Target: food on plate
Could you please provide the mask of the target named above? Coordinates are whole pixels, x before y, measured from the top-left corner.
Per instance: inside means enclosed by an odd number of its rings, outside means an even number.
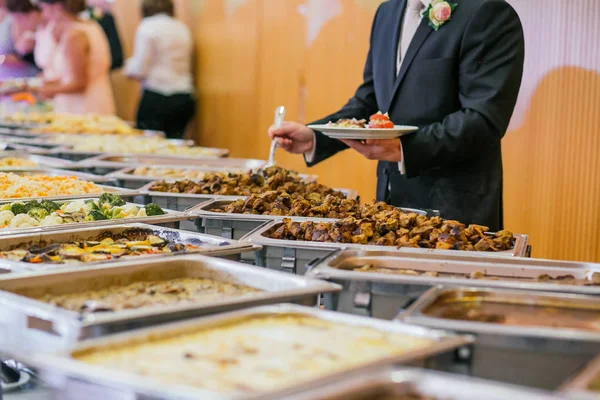
[[[246,395],[274,390],[306,382],[327,375],[432,346],[435,342],[430,339],[394,332],[387,332],[371,327],[332,322],[313,316],[292,313],[277,315],[259,315],[227,322],[218,326],[202,327],[183,333],[152,337],[142,341],[114,343],[109,347],[99,347],[73,352],[70,356],[82,362],[129,373],[138,374],[162,384],[192,386],[216,391],[220,393]]]
[[[260,292],[260,290],[244,285],[216,281],[211,279],[189,277],[164,280],[141,281],[128,284],[114,285],[98,290],[88,290],[59,295],[47,294],[36,299],[55,306],[72,311],[84,313],[105,312],[114,312],[129,309],[135,309],[147,307],[154,307],[162,305],[198,303],[220,300],[249,295]]]
[[[244,173],[206,173],[203,179],[196,181],[186,180],[174,182],[156,182],[150,186],[150,191],[175,193],[224,195],[244,196],[279,189],[291,193],[320,195],[324,196],[331,195],[344,198],[344,194],[321,184],[303,181],[297,173],[278,167],[269,167],[256,171],[251,171]]]
[[[132,228],[119,234],[114,234],[107,232],[91,239],[62,242],[47,242],[43,241],[32,243],[26,243],[13,246],[10,250],[0,251],[0,259],[7,259],[13,261],[35,264],[77,264],[112,260],[134,256],[147,256],[194,251],[200,248],[201,243],[192,244],[170,239],[160,233],[147,229]]]
[[[131,174],[135,176],[142,176],[155,178],[172,179],[180,179],[199,180],[203,179],[208,172],[196,169],[186,168],[162,167],[142,166],[134,169]],[[228,172],[233,173],[242,173],[243,171],[236,169],[228,169]]]
[[[341,266],[337,268],[351,270],[355,272],[388,274],[393,275],[403,275],[429,277],[452,278],[464,278],[476,280],[504,280],[528,282],[551,283],[566,285],[600,286],[600,273],[596,272],[589,277],[578,279],[571,275],[564,275],[552,277],[546,274],[540,275],[536,278],[518,277],[509,277],[489,275],[484,271],[480,271],[476,270],[469,274],[451,273],[447,272],[427,271],[413,269],[409,269],[386,267],[381,267],[371,264],[367,264],[360,266]]]
[[[39,165],[37,163],[30,160],[24,158],[14,157],[6,157],[4,158],[0,158],[0,167],[35,167]]]
[[[24,176],[12,173],[0,173],[0,199],[39,197],[90,194],[96,194],[104,192],[102,188],[91,182],[78,179],[72,176],[48,176],[44,175]]]
[[[350,128],[363,129],[367,128],[372,129],[392,129],[396,126],[389,118],[388,114],[379,112],[378,113],[371,115],[368,122],[364,119],[358,119],[354,118],[348,119],[340,119],[335,122],[328,122],[327,126],[335,128]]]
[[[360,219],[352,217],[345,218],[335,222],[297,222],[287,219],[267,233],[268,237],[275,239],[322,242],[362,244],[403,247],[440,249],[448,250],[487,251],[493,252],[510,250],[514,243],[514,234],[508,231],[502,231],[492,234],[487,234],[488,228],[477,225],[466,226],[458,221],[444,220],[440,217],[429,217],[412,213],[405,213],[397,209],[379,211],[375,205],[369,214],[362,215]]]
[[[4,119],[7,122],[18,124],[47,124],[53,121],[57,114],[50,112],[30,112],[26,113],[22,112],[17,112],[13,114],[5,116]]]
[[[56,202],[45,200],[40,201],[16,202],[0,205],[0,228],[23,228],[39,226],[48,226],[128,218],[140,218],[166,214],[157,204],[149,203],[144,206],[128,203],[116,195],[104,192],[99,199],[77,200],[66,202]]]
[[[330,121],[327,125],[331,127],[338,128],[366,128],[367,126],[367,121],[364,119],[358,120],[355,118],[351,118],[353,119],[339,119],[338,121],[334,122]]]
[[[82,152],[99,153],[138,154],[151,154],[170,155],[193,156],[205,156],[218,157],[221,155],[218,149],[207,148],[203,147],[188,147],[184,143],[176,142],[160,137],[149,137],[129,135],[114,135],[110,134],[77,136],[66,134],[52,135],[49,139],[50,143],[69,146],[74,151]]]
[[[389,118],[387,113],[383,114],[379,112],[370,117],[369,121],[368,128],[373,129],[394,129],[394,124]]]

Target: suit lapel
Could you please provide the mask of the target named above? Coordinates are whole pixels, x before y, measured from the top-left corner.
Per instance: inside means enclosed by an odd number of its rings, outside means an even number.
[[[405,76],[408,69],[412,63],[416,55],[423,44],[433,30],[428,24],[428,19],[423,18],[408,48],[404,58],[402,61],[399,73],[395,81],[388,108],[390,109],[397,92]],[[394,72],[396,67],[394,62]],[[397,55],[397,50],[396,52],[395,58]]]
[[[377,87],[381,90],[382,98],[381,111],[388,111],[382,107],[385,105],[389,105],[393,95],[392,90],[396,77],[396,67],[400,32],[401,28],[403,12],[405,8],[407,0],[398,0],[395,5],[392,11],[385,28],[385,35],[386,41],[383,53],[385,56],[380,64],[379,73],[381,76],[381,86]]]

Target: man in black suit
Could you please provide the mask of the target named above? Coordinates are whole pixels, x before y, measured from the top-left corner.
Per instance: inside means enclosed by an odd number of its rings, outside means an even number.
[[[303,154],[309,167],[349,147],[353,148],[369,159],[379,160],[378,168],[377,199],[398,206],[441,210],[441,217],[489,226],[493,230],[502,229],[502,171],[501,140],[507,129],[516,101],[521,82],[524,58],[524,38],[519,16],[505,0],[452,0],[447,3],[439,0],[389,0],[380,5],[373,22],[369,50],[364,71],[364,80],[348,103],[339,111],[320,120],[316,124],[347,118],[367,119],[378,111],[387,112],[394,123],[419,126],[418,132],[394,140],[337,141],[295,122],[284,122],[278,131],[270,127],[269,136],[279,138],[279,146],[292,153]]]

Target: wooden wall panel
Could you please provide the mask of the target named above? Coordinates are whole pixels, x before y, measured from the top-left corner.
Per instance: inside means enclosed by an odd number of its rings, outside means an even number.
[[[195,33],[198,56],[197,69],[199,126],[196,138],[204,145],[230,148],[233,156],[266,158],[269,146],[266,130],[272,122],[275,106],[286,105],[288,119],[309,122],[339,108],[352,94],[360,82],[372,18],[380,0],[180,0],[178,7]],[[503,142],[505,177],[505,225],[510,229],[530,235],[536,257],[600,261],[600,162],[597,157],[600,152],[600,34],[598,24],[600,13],[596,0],[580,0],[575,8],[572,0],[509,0],[522,18],[526,36],[526,60],[524,81],[514,118]],[[284,166],[319,175],[324,183],[339,187],[357,187],[364,200],[369,201],[375,194],[375,165],[348,151],[308,171],[304,166],[301,157],[277,153],[277,161]],[[138,0],[117,0],[126,42],[130,43],[136,22],[133,10]],[[126,89],[125,104],[135,103],[130,89]]]

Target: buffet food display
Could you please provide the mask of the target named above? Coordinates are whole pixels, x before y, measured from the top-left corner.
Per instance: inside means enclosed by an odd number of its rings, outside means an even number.
[[[189,252],[200,249],[200,246],[169,239],[153,231],[133,229],[119,234],[104,233],[94,238],[89,238],[83,241],[78,240],[65,242],[37,242],[30,246],[25,245],[13,246],[10,250],[0,251],[0,259],[35,264],[74,264],[113,260],[130,257]],[[176,289],[174,293],[179,293]]]
[[[103,192],[103,189],[94,183],[78,179],[71,176],[56,176],[52,177],[43,175],[23,176],[13,173],[0,173],[0,199],[23,198],[77,195],[86,194],[98,194]]]
[[[215,149],[195,146],[189,146],[184,142],[174,141],[158,137],[151,137],[124,135],[104,134],[101,135],[93,134],[82,136],[75,136],[68,134],[52,135],[48,140],[52,144],[69,146],[72,151],[86,153],[108,153],[131,154],[148,154],[167,155],[188,156],[221,157],[222,153],[219,149]]]
[[[208,173],[200,180],[195,181],[187,180],[172,182],[163,181],[154,183],[149,187],[149,191],[160,192],[194,194],[203,194],[233,196],[245,196],[272,190],[280,189],[290,193],[305,194],[309,196],[321,196],[330,195],[343,198],[344,194],[326,186],[315,182],[308,182],[302,179],[297,173],[278,167],[270,167],[261,170],[242,173]]]
[[[133,398],[265,398],[299,400],[363,400],[555,399],[554,393],[508,386],[498,381],[555,391],[561,385],[571,394],[589,396],[600,391],[600,361],[592,362],[579,378],[574,378],[600,350],[600,264],[533,259],[528,257],[528,237],[505,230],[492,233],[488,227],[448,219],[434,210],[401,209],[382,202],[363,202],[351,189],[333,189],[315,179],[260,160],[226,158],[228,150],[194,146],[192,141],[165,139],[160,132],[139,131],[117,117],[44,113],[16,113],[0,120],[6,149],[32,148],[0,152],[0,354],[24,361],[43,375],[62,378],[51,380],[58,394],[73,393],[84,399],[90,387],[99,398],[113,398],[113,390]],[[317,126],[330,137],[362,140],[397,137],[419,128],[396,125],[380,111],[367,119],[347,118]],[[467,373],[496,382],[430,372],[431,368]],[[407,363],[419,364],[424,370],[395,367]],[[98,171],[96,175],[75,171]]]
[[[513,233],[507,230],[487,235],[489,229],[483,226],[475,225],[466,226],[458,221],[444,220],[440,217],[429,217],[412,213],[404,213],[397,209],[374,212],[370,218],[363,218],[348,217],[336,222],[301,222],[288,219],[284,219],[281,225],[276,229],[268,233],[268,238],[285,240],[340,243],[420,248],[431,248],[448,250],[499,252],[509,250],[513,247],[515,239]]]
[[[15,228],[39,226],[47,226],[109,220],[119,219],[140,218],[166,214],[160,207],[152,203],[142,206],[125,202],[120,196],[104,192],[98,199],[83,199],[66,202],[44,200],[40,201],[16,202],[0,205],[0,228]]]

